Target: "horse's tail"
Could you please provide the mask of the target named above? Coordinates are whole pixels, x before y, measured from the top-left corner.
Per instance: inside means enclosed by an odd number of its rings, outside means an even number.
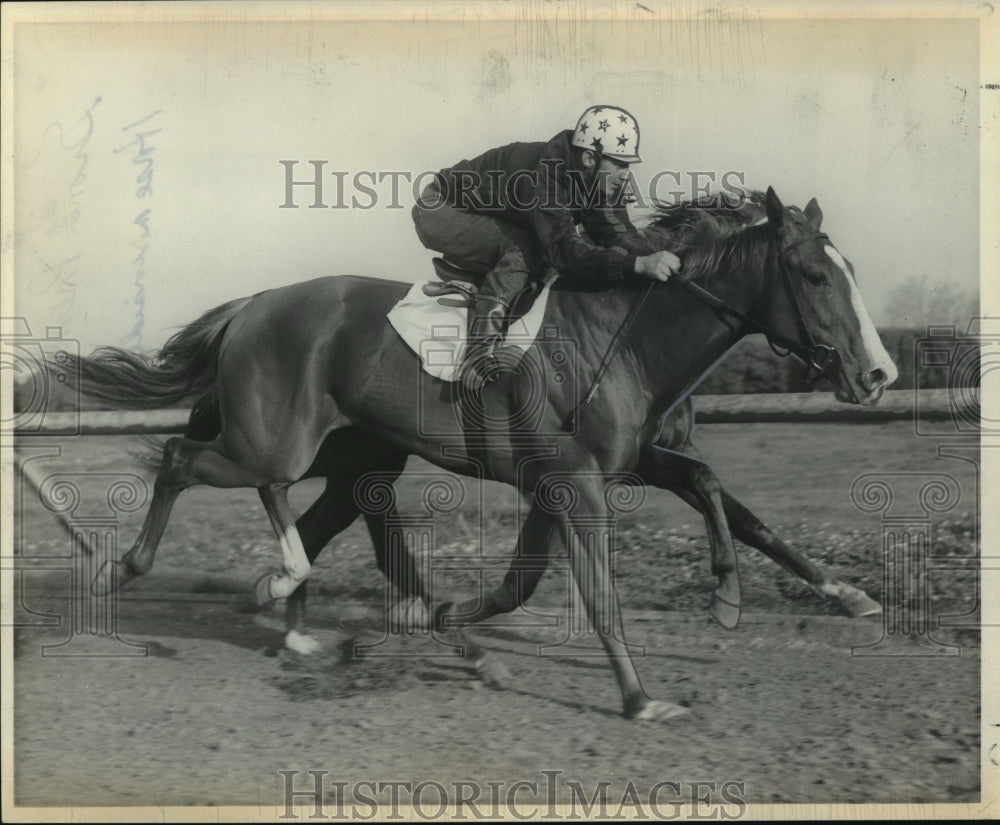
[[[216,379],[218,356],[222,338],[229,323],[252,298],[246,297],[232,301],[210,310],[172,336],[159,350],[147,357],[118,347],[101,347],[88,357],[69,356],[68,363],[61,364],[61,369],[83,394],[118,407],[137,409],[153,409],[171,405],[191,398],[213,393]]]

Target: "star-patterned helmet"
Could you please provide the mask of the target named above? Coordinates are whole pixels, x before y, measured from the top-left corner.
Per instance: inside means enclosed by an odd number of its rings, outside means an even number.
[[[639,149],[639,127],[634,117],[628,111],[616,106],[594,106],[587,109],[579,119],[571,140],[571,144],[626,163],[640,162]]]

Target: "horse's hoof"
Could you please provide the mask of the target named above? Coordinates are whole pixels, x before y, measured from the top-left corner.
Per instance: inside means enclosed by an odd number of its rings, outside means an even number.
[[[656,722],[665,722],[690,716],[691,712],[689,709],[682,706],[656,700],[650,700],[634,718],[638,720]]]
[[[251,609],[258,610],[262,610],[276,600],[272,590],[273,583],[278,577],[276,573],[270,572],[261,576],[255,583],[251,589],[249,596],[249,601]]]
[[[741,613],[741,609],[740,605],[726,599],[719,595],[718,591],[713,591],[710,601],[709,608],[710,615],[725,629],[735,629],[738,625]]]
[[[390,632],[412,634],[417,632],[430,630],[431,624],[431,617],[422,600],[417,597],[412,597],[400,600],[390,605],[385,614],[385,624]]]
[[[301,655],[313,655],[321,650],[321,645],[315,637],[311,635],[301,633],[295,630],[291,630],[286,634],[284,642],[286,648]]]
[[[476,672],[479,679],[488,687],[499,690],[505,689],[511,684],[513,677],[509,669],[496,656],[485,656],[476,663]]]
[[[105,596],[119,589],[138,575],[131,569],[127,563],[121,560],[112,561],[108,559],[101,567],[91,583],[91,593],[95,596]]]
[[[854,588],[844,587],[834,600],[845,614],[852,618],[878,616],[882,614],[882,606],[862,591]]]

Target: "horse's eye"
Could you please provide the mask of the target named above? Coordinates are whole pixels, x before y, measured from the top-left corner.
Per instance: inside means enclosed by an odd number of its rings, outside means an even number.
[[[806,280],[810,283],[819,286],[824,286],[828,285],[829,281],[827,274],[820,270],[804,270],[803,274]]]

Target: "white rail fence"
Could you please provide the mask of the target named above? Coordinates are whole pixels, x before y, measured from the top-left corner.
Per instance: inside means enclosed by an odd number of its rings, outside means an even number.
[[[698,424],[749,423],[787,423],[860,422],[955,420],[973,426],[979,419],[979,388],[887,391],[879,404],[870,407],[838,402],[831,393],[814,393],[693,396],[696,418]],[[14,429],[14,436],[58,435],[101,435],[178,434],[184,431],[189,414],[188,409],[163,409],[146,411],[92,411],[77,413],[46,413],[34,425],[30,419]]]

